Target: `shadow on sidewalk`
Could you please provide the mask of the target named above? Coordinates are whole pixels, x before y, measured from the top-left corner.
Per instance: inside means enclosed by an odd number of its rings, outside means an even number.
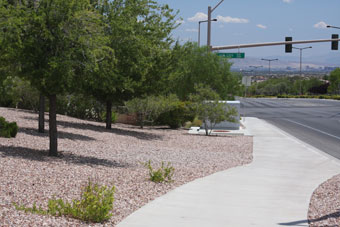
[[[318,224],[317,222],[325,220],[331,218],[339,218],[340,216],[340,210],[337,212],[336,212],[323,216],[319,218],[307,220],[302,220],[290,222],[284,223],[279,223],[279,225],[286,226],[309,226],[309,224]]]

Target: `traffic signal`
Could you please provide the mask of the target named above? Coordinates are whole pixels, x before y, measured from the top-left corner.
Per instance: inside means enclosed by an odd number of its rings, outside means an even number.
[[[338,41],[332,41],[331,44],[331,49],[334,50],[338,50]],[[339,35],[337,34],[332,34],[332,39],[339,39]]]
[[[285,52],[288,53],[292,53],[292,44],[286,44],[285,47]],[[287,42],[288,41],[292,41],[292,37],[285,37],[285,41]]]

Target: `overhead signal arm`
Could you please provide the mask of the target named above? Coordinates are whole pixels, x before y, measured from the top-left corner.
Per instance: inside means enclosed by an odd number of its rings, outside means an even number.
[[[259,47],[268,46],[285,45],[302,44],[311,43],[330,42],[339,42],[340,40],[339,38],[334,38],[336,39],[329,39],[311,40],[292,41],[276,42],[261,43],[247,44],[232,45],[224,46],[215,46],[211,48],[214,51],[220,50],[235,49],[248,48]]]

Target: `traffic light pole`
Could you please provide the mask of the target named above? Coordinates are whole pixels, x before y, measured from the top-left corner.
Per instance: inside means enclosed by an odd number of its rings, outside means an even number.
[[[216,46],[211,48],[212,51],[221,50],[231,49],[250,48],[254,47],[271,46],[281,45],[294,44],[316,43],[325,42],[340,41],[340,39],[322,39],[318,40],[309,40],[293,41],[273,42],[263,43],[245,44],[234,45],[224,46]]]

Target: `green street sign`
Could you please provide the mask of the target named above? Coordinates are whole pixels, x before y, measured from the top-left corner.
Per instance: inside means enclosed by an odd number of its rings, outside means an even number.
[[[245,53],[217,53],[218,56],[225,58],[245,58]]]

